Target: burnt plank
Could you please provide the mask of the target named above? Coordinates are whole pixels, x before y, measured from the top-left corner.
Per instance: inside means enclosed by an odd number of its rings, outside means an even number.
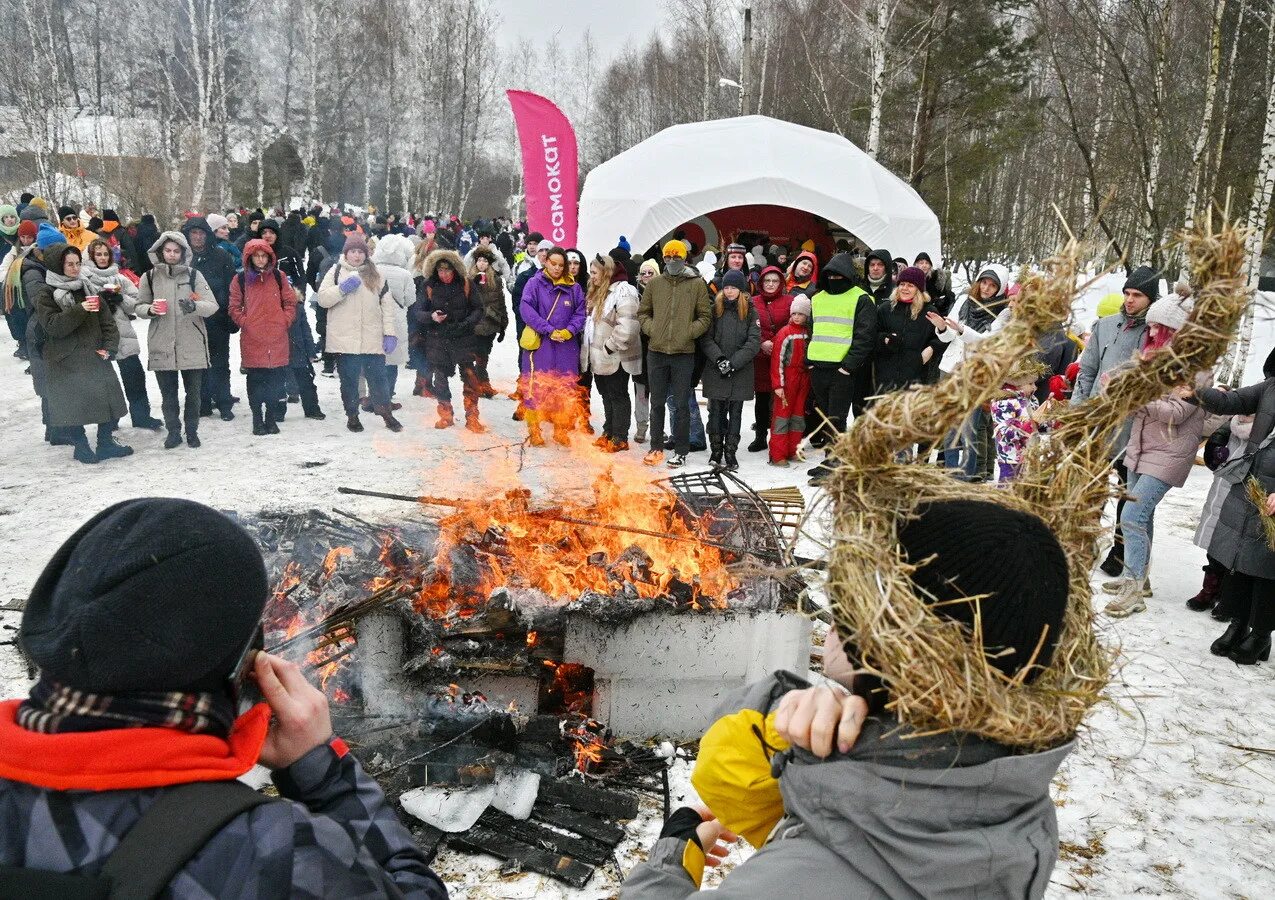
[[[603,843],[611,847],[618,845],[626,836],[622,828],[584,813],[560,807],[537,803],[533,809],[532,817],[539,821],[544,822]]]
[[[568,806],[573,809],[611,819],[634,819],[638,812],[638,798],[633,795],[593,787],[571,780],[542,781],[538,796],[538,801]]]
[[[566,835],[533,822],[518,820],[494,809],[487,809],[477,823],[519,841],[595,865],[604,865],[613,859],[612,849],[600,843],[585,838]]]
[[[431,864],[436,856],[443,840],[447,836],[445,832],[427,824],[421,824],[411,829],[414,838],[425,856],[426,864]]]
[[[517,863],[522,869],[535,872],[553,878],[578,889],[584,887],[592,877],[594,871],[593,867],[572,858],[534,847],[501,834],[482,824],[477,824],[464,833],[447,837],[449,846],[455,847],[471,852],[482,852]]]

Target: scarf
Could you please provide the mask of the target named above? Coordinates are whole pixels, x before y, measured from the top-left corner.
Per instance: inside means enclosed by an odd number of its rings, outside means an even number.
[[[23,261],[35,245],[21,247],[14,245],[10,253],[12,259],[0,289],[3,294],[4,311],[5,315],[10,314],[14,308],[22,309],[26,308],[26,301],[22,285],[22,275]]]
[[[46,271],[45,279],[46,283],[54,287],[54,298],[61,309],[66,310],[79,302],[74,295],[74,291],[79,291],[84,289],[82,277],[73,279],[51,271]]]
[[[666,273],[672,276],[676,277],[681,275],[685,269],[686,261],[678,257],[674,257],[667,260],[665,264]]]
[[[124,728],[163,727],[194,734],[208,734],[222,738],[229,736],[235,720],[235,707],[227,695],[208,693],[156,692],[131,692],[114,695],[88,693],[42,678],[32,688],[29,696],[18,708],[15,721],[22,729],[42,734],[53,734],[100,731]]]
[[[81,267],[81,280],[86,283],[86,287],[100,293],[103,288],[116,283],[115,279],[119,272],[119,266],[114,262],[106,268],[98,268],[95,263],[87,262]]]

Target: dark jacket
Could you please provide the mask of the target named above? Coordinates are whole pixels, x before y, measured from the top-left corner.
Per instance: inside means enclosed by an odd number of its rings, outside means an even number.
[[[152,268],[153,263],[149,255],[149,250],[158,239],[161,234],[153,215],[149,213],[142,215],[132,236],[135,249],[135,258],[136,266],[133,271],[140,276]]]
[[[877,305],[877,346],[874,362],[874,390],[877,395],[922,382],[928,367],[921,357],[927,346],[936,356],[945,348],[925,314],[932,308],[926,303],[914,320],[911,305],[885,300]]]
[[[740,402],[752,399],[754,395],[754,366],[761,347],[761,329],[757,312],[749,300],[747,318],[741,320],[733,303],[723,301],[723,315],[715,317],[709,329],[699,340],[699,348],[706,361],[702,377],[703,394],[706,399]],[[735,371],[728,377],[723,377],[716,364],[719,359],[728,359]]]
[[[694,353],[698,339],[707,332],[712,322],[712,305],[706,284],[693,267],[687,266],[679,277],[665,272],[653,278],[641,296],[638,315],[642,332],[650,338],[649,351],[675,355]]]
[[[1071,340],[1064,328],[1059,328],[1041,336],[1038,341],[1039,349],[1037,357],[1050,370],[1038,379],[1035,392],[1037,401],[1043,403],[1050,395],[1049,383],[1053,375],[1064,375],[1069,367],[1077,358],[1078,350],[1075,342]]]
[[[785,691],[806,684],[783,671],[728,696],[718,710],[719,717],[704,737],[691,783],[726,826],[764,846],[729,873],[714,892],[699,891],[698,876],[689,871],[703,856],[688,850],[688,839],[664,836],[629,874],[620,891],[621,900],[681,900],[689,897],[741,900],[759,898],[932,898],[936,900],[1038,900],[1044,895],[1058,856],[1058,828],[1049,784],[1075,741],[1041,753],[1013,754],[1006,747],[966,734],[921,734],[886,715],[868,718],[851,751],[822,760],[796,748],[775,752],[774,712]]]
[[[895,265],[889,251],[884,249],[876,249],[865,255],[862,279],[862,285],[871,295],[878,302],[889,299],[894,287],[893,277],[895,273]],[[882,283],[874,287],[870,282],[868,273],[870,262],[875,259],[881,260],[885,266],[885,274]]]
[[[475,328],[485,315],[482,296],[470,286],[464,274],[464,268],[458,253],[450,250],[435,250],[427,256],[422,267],[422,275],[415,278],[417,299],[409,311],[409,324],[413,327],[412,335],[424,344],[427,360],[434,365],[456,364],[461,353],[472,352]],[[438,264],[445,260],[450,262],[456,274],[450,285],[440,281],[437,272]],[[441,323],[434,321],[433,314],[436,310],[447,314],[447,318]]]
[[[294,210],[288,214],[281,227],[280,240],[282,247],[286,252],[278,255],[288,255],[301,259],[305,253],[309,228],[302,221],[301,215]]]
[[[860,298],[855,307],[851,345],[840,361],[826,362],[807,359],[811,368],[840,368],[851,374],[861,370],[870,374],[870,363],[876,348],[877,338],[877,309],[870,293],[860,293]],[[823,275],[826,284],[826,276],[830,272],[844,276],[852,291],[859,277],[849,253],[840,253],[833,256],[824,269]],[[816,293],[812,300],[812,306],[816,305],[819,294],[828,293],[824,290]]]
[[[235,333],[240,329],[229,316],[230,289],[236,273],[236,267],[232,255],[218,245],[218,241],[203,216],[194,216],[183,224],[181,231],[189,243],[191,232],[197,230],[204,232],[206,241],[204,251],[197,253],[191,249],[193,267],[204,276],[218,305],[218,311],[204,321],[210,329],[220,329],[227,333]]]
[[[384,898],[395,887],[401,896],[423,900],[444,900],[447,891],[428,866],[410,833],[399,821],[382,792],[351,754],[324,744],[273,776],[282,800],[259,805],[231,820],[185,865],[162,896],[175,899],[299,897]],[[155,781],[156,768],[128,772],[128,744],[137,729],[60,735],[22,733],[13,720],[18,700],[0,706],[4,743],[26,749],[25,758],[10,764],[17,752],[0,750],[0,764],[6,772],[21,768],[23,777],[0,777],[0,865],[92,876],[97,875],[120,840],[169,787],[54,789],[39,786],[49,770],[63,773],[71,747],[89,742],[105,751],[83,760],[76,773],[95,775],[97,783],[113,779]],[[234,765],[238,757],[225,742],[207,735],[177,735],[173,738],[175,756],[191,740],[222,743],[221,758]]]
[[[1246,479],[1232,485],[1226,496],[1207,552],[1229,570],[1264,579],[1275,579],[1275,552],[1268,547],[1259,511],[1248,498]],[[1233,391],[1206,389],[1197,392],[1197,401],[1207,412],[1224,415],[1255,415],[1245,454],[1252,454],[1250,475],[1258,481],[1266,494],[1275,493],[1275,442],[1264,449],[1257,449],[1275,427],[1275,351],[1271,351],[1264,365],[1265,380]]]
[[[484,310],[484,315],[475,327],[475,334],[480,337],[489,338],[506,333],[509,322],[508,313],[505,307],[503,282],[500,275],[490,268],[486,274],[486,285],[480,284],[476,279],[471,281],[471,291],[477,294]]]

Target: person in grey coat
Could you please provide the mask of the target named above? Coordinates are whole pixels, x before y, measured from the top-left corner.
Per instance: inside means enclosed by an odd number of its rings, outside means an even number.
[[[697,341],[706,361],[702,381],[703,395],[709,402],[709,419],[707,429],[711,450],[710,465],[732,471],[738,470],[737,451],[741,436],[743,405],[754,397],[754,361],[761,350],[761,331],[759,315],[750,298],[747,275],[735,268],[724,273],[720,290],[714,300],[714,319],[708,330]]]
[[[45,376],[44,391],[50,428],[61,430],[74,446],[74,459],[90,465],[104,459],[132,455],[132,449],[117,442],[113,436],[115,423],[127,410],[116,372],[109,362],[119,350],[119,334],[109,307],[99,298],[90,299],[81,276],[81,255],[79,250],[62,242],[41,249],[46,270],[44,282],[34,292],[35,321],[38,325]],[[90,447],[83,427],[89,424],[97,425],[97,449]]]
[[[400,898],[444,900],[448,894],[378,786],[333,731],[326,697],[292,663],[261,651],[260,621],[271,586],[256,541],[235,522],[204,505],[181,499],[145,498],[123,501],[96,514],[57,550],[34,585],[23,615],[19,640],[40,675],[27,697],[0,702],[0,897],[161,897],[182,900],[214,898]],[[278,798],[267,798],[235,780],[259,763],[272,771]],[[254,681],[265,701],[253,704],[242,698],[244,681]]]
[[[672,900],[691,897],[731,900],[796,897],[1037,900],[1044,895],[1058,854],[1058,828],[1049,786],[1059,766],[1076,744],[1073,738],[1044,751],[1024,752],[963,732],[936,733],[902,723],[888,711],[889,686],[863,673],[864,667],[833,628],[824,647],[824,673],[834,684],[813,688],[796,676],[782,671],[725,699],[715,723],[703,737],[692,783],[707,808],[685,807],[672,814],[647,858],[630,872],[621,889],[621,900]],[[983,631],[988,665],[1030,683],[1037,665],[1048,665],[1068,599],[1067,563],[1062,547],[1039,518],[985,502],[956,500],[931,504],[898,532],[906,556],[920,566],[911,578],[934,597],[934,613]],[[718,863],[738,834],[759,849],[711,892],[698,890],[703,866]],[[978,605],[960,601],[967,595],[983,597]],[[1016,553],[1003,554],[1010,541]]]
[[[1147,330],[1146,313],[1150,306],[1159,296],[1159,273],[1149,266],[1141,266],[1132,271],[1123,287],[1124,301],[1119,312],[1096,321],[1091,330],[1091,336],[1080,359],[1080,366],[1070,403],[1076,405],[1102,393],[1112,373],[1130,363],[1143,346]],[[1114,579],[1124,570],[1124,541],[1121,526],[1116,524],[1112,548],[1099,568]],[[1111,456],[1120,484],[1120,496],[1125,495],[1129,472],[1121,459],[1132,427],[1129,421],[1112,444]],[[1119,500],[1117,511],[1117,523],[1124,508],[1124,500]]]
[[[1275,516],[1275,423],[1275,351],[1271,352],[1264,365],[1265,380],[1233,391],[1209,388],[1196,391],[1195,401],[1207,411],[1214,414],[1255,416],[1243,456],[1228,461],[1217,475],[1231,483],[1210,539],[1208,554],[1228,570],[1215,616],[1227,616],[1231,621],[1223,635],[1214,642],[1210,650],[1247,666],[1270,659],[1271,634],[1275,627],[1275,553],[1267,543],[1259,509],[1248,498],[1248,480],[1256,480],[1266,496],[1263,512]]]
[[[181,445],[183,419],[187,444],[192,448],[199,448],[198,426],[201,408],[201,380],[210,363],[209,339],[205,319],[217,313],[220,307],[203,275],[192,266],[192,253],[185,237],[180,232],[166,231],[153,243],[148,252],[152,267],[140,280],[137,303],[134,310],[139,319],[149,320],[148,347],[148,369],[155,372],[161,391],[164,422],[168,432],[163,446],[169,450]],[[179,374],[185,394],[184,411],[179,419],[178,391]]]

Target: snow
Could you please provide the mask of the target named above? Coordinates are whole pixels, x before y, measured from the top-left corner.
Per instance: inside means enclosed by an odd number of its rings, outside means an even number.
[[[1207,897],[1258,896],[1275,882],[1271,837],[1275,832],[1275,769],[1271,757],[1243,747],[1275,749],[1275,666],[1241,667],[1208,653],[1208,645],[1223,629],[1206,614],[1190,613],[1182,603],[1198,589],[1204,555],[1190,540],[1211,476],[1198,466],[1183,489],[1171,491],[1160,510],[1152,566],[1155,594],[1146,612],[1116,623],[1100,618],[1106,638],[1122,648],[1122,666],[1105,705],[1096,709],[1054,784],[1063,850],[1048,896],[1118,898],[1135,895]],[[364,435],[346,432],[334,379],[318,378],[326,422],[307,421],[293,405],[278,437],[252,437],[246,411],[230,423],[206,418],[201,425],[202,449],[161,449],[162,436],[123,428],[121,438],[138,450],[133,457],[88,468],[72,462],[68,448],[51,448],[40,441],[39,406],[7,342],[0,346],[0,379],[11,388],[0,412],[0,516],[6,563],[0,571],[0,603],[25,596],[54,549],[89,516],[112,503],[142,495],[184,496],[227,509],[338,507],[372,520],[419,514],[411,505],[336,494],[338,484],[396,492],[481,497],[523,483],[542,497],[586,492],[593,475],[614,463],[640,477],[664,477],[669,472],[642,468],[639,445],[617,459],[588,450],[588,439],[579,436],[572,450],[524,447],[522,425],[509,420],[514,404],[503,397],[481,404],[490,434],[433,430],[433,405],[410,396],[409,372],[399,380],[404,432],[392,435],[366,414]],[[456,898],[595,898],[615,895],[618,878],[640,858],[659,832],[659,803],[644,797],[641,817],[619,849],[619,866],[600,870],[588,888],[576,892],[533,873],[502,876],[496,860],[445,851],[436,863]],[[10,643],[20,615],[0,612],[0,697],[22,696],[30,683]],[[758,487],[798,484],[810,502],[819,494],[805,485],[804,468],[772,469],[761,454],[742,453],[741,477]],[[498,388],[512,389],[516,369],[515,344],[496,344],[492,370]],[[689,763],[680,757],[670,770],[674,805],[693,802]],[[1275,339],[1270,319],[1263,317],[1255,330],[1249,382]],[[749,850],[734,849],[725,868],[744,860]],[[242,377],[234,374],[235,393],[246,398]],[[799,550],[813,554],[818,540],[810,539]],[[705,465],[707,454],[692,454],[695,464]],[[1119,288],[1101,285],[1090,294]]]

